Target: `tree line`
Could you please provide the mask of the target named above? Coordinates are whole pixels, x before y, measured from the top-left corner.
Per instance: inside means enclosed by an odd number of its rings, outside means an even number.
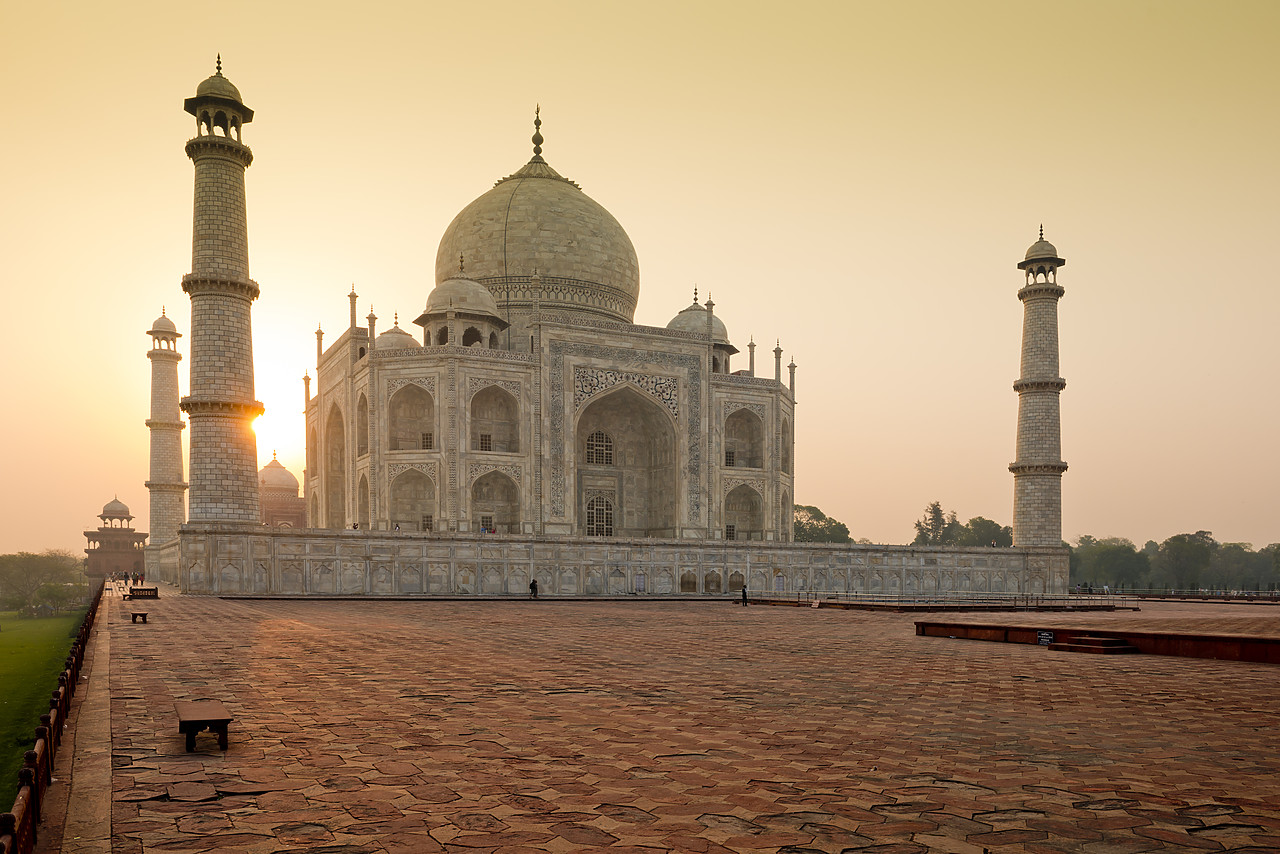
[[[1072,585],[1087,585],[1092,588],[1133,589],[1224,592],[1239,591],[1270,591],[1280,589],[1280,543],[1273,543],[1255,552],[1251,543],[1219,543],[1209,531],[1177,534],[1160,543],[1150,540],[1140,549],[1127,538],[1080,536],[1071,548],[1070,580]]]
[[[84,598],[87,586],[84,574],[84,559],[66,550],[47,550],[40,553],[23,552],[0,555],[0,607],[6,610],[34,613],[44,610],[54,613],[79,605]]]
[[[1012,528],[980,516],[974,517],[961,524],[955,511],[945,511],[939,501],[934,501],[927,506],[921,519],[915,522],[916,536],[910,545],[980,547],[1012,547]],[[793,541],[799,542],[853,543],[847,524],[826,515],[817,506],[806,505],[794,505]],[[870,540],[860,537],[856,542],[870,544]]]

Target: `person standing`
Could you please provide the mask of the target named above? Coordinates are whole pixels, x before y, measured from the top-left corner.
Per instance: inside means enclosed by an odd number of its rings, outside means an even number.
[[[538,599],[538,583],[535,577],[530,583],[529,585],[530,599]]]

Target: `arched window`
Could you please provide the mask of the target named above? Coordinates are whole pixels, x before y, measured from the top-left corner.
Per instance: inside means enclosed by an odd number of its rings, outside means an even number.
[[[490,386],[481,390],[472,398],[470,417],[471,450],[519,453],[519,424],[518,405],[514,396],[497,386]]]
[[[601,536],[608,537],[613,536],[614,525],[613,518],[614,512],[612,503],[605,497],[595,497],[588,502],[586,510],[586,532],[588,536]]]
[[[356,438],[357,450],[357,456],[365,456],[369,450],[369,407],[366,395],[361,393],[357,407],[357,434]]]
[[[480,330],[474,327],[469,327],[463,332],[462,343],[463,347],[470,347],[479,344],[483,344],[483,335]]]
[[[490,332],[489,339],[489,349],[498,349],[498,345],[499,341],[498,337],[497,332]]]
[[[594,465],[614,465],[614,447],[612,438],[603,431],[597,430],[588,437],[586,443],[586,463]]]
[[[438,331],[436,337],[436,345],[444,345],[448,343],[449,339],[448,330],[448,326],[442,326]]]

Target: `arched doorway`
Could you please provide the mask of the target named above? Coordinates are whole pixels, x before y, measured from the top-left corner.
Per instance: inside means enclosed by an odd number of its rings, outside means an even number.
[[[724,506],[725,526],[725,539],[749,540],[762,538],[763,526],[762,500],[760,494],[748,484],[741,484],[726,495]]]
[[[669,413],[653,399],[629,386],[603,394],[583,409],[575,430],[575,455],[577,478],[578,531],[587,535],[589,519],[599,523],[601,509],[607,504],[612,511],[612,536],[675,536],[677,512],[675,427]]]
[[[345,506],[345,435],[342,411],[335,405],[330,411],[325,430],[325,470],[324,474],[326,507],[326,528],[345,528],[346,511]]]
[[[361,475],[358,488],[357,503],[358,507],[357,518],[360,527],[365,530],[369,530],[370,526],[370,503],[369,484],[366,476]]]
[[[497,386],[488,386],[477,393],[471,400],[470,415],[470,450],[515,453],[519,451],[519,429],[518,408],[515,398],[508,392]]]
[[[390,520],[393,531],[430,531],[434,529],[436,498],[435,484],[430,477],[418,470],[411,469],[403,472],[395,478],[391,485],[390,495],[391,499]]]
[[[389,406],[389,450],[430,450],[434,448],[435,425],[434,401],[430,393],[420,386],[411,384],[403,387],[392,396]]]
[[[725,422],[725,453],[724,466],[731,467],[763,468],[764,461],[763,425],[759,416],[747,409],[739,409],[731,414]]]
[[[497,471],[492,471],[475,480],[471,489],[471,522],[475,529],[492,533],[518,533],[520,529],[520,499],[518,486],[509,476]]]
[[[357,430],[356,441],[358,458],[368,454],[369,446],[369,408],[366,395],[361,392],[357,406]]]

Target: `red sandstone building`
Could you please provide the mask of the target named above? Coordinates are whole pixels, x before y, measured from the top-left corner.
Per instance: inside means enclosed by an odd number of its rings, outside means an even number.
[[[261,520],[263,524],[272,527],[306,528],[306,499],[299,496],[299,482],[275,457],[273,452],[273,460],[259,471],[260,503]]]
[[[99,518],[104,522],[97,530],[83,532],[87,539],[85,575],[92,578],[103,578],[115,573],[142,573],[145,569],[144,551],[148,534],[135,531],[131,524],[133,518],[128,507],[116,498],[104,506]]]

